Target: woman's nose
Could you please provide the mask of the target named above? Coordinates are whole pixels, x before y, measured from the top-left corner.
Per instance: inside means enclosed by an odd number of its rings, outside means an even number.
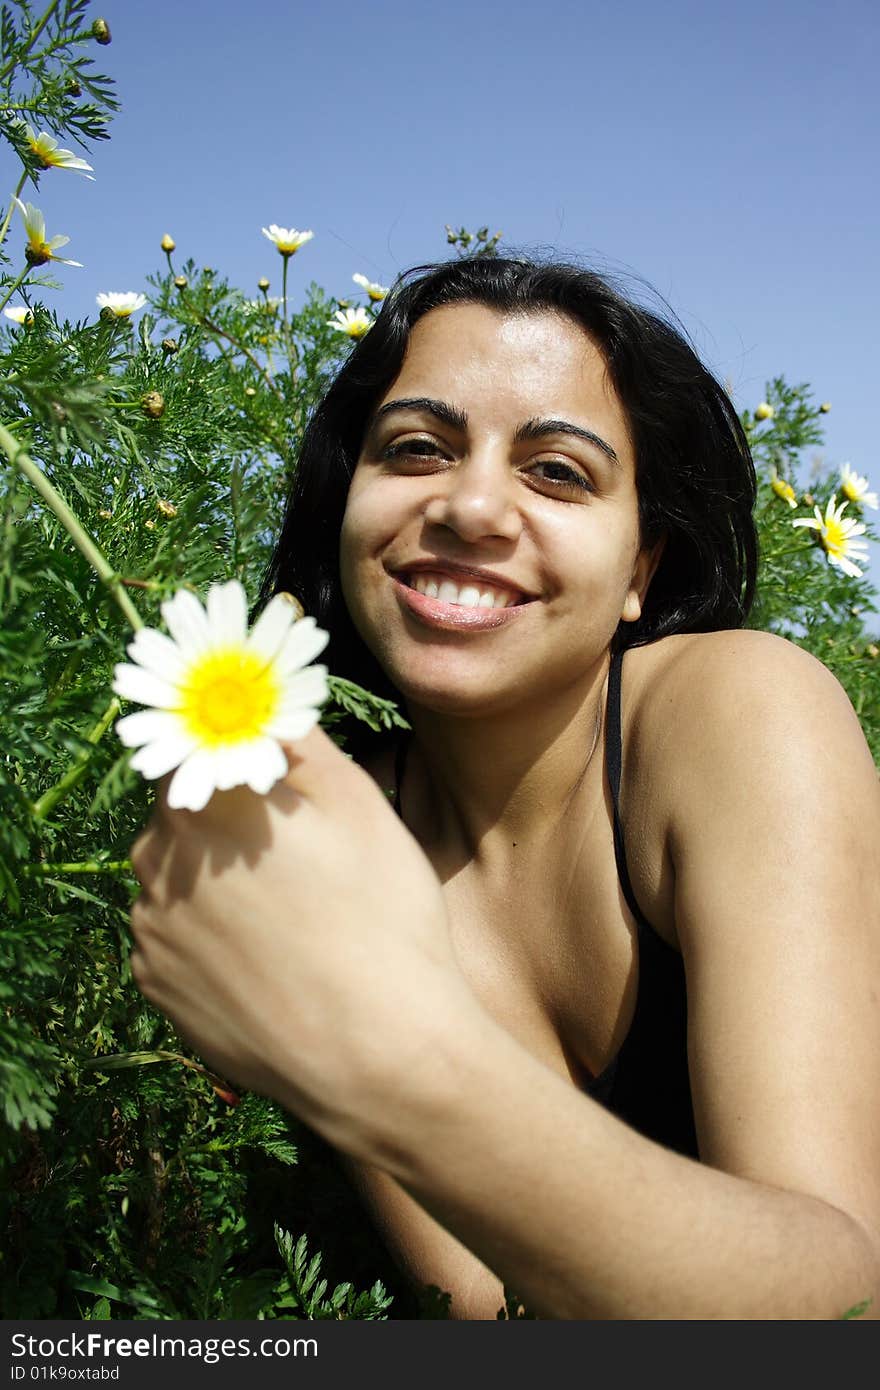
[[[519,535],[522,523],[516,500],[516,485],[507,456],[498,451],[467,455],[455,467],[437,475],[438,489],[425,510],[425,518],[429,523],[445,526],[455,531],[465,540],[473,541],[492,535],[514,540]]]

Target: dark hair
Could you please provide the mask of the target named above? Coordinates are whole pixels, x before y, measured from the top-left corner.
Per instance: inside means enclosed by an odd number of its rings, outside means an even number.
[[[402,275],[388,295],[372,328],[356,345],[314,413],[305,432],[281,533],[264,582],[261,600],[280,590],[289,590],[332,636],[324,657],[332,674],[346,677],[389,699],[400,698],[352,625],[341,591],[338,557],[339,539],[349,486],[372,411],[400,371],[413,324],[433,308],[456,303],[479,303],[505,313],[559,311],[583,327],[603,352],[611,380],[626,412],[634,444],[642,543],[648,545],[665,533],[665,548],[637,623],[620,623],[614,644],[628,648],[672,634],[742,627],[753,600],[757,564],[757,542],[753,516],[757,483],[748,444],[732,401],[677,328],[656,313],[625,298],[605,278],[574,265],[525,259],[478,257],[418,267]]]

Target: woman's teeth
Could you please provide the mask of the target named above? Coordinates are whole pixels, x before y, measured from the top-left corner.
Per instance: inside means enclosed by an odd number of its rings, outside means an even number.
[[[469,583],[459,586],[447,578],[420,573],[410,577],[410,586],[429,597],[437,598],[443,602],[466,607],[501,608],[514,605],[517,600],[515,595],[509,591],[479,586]]]

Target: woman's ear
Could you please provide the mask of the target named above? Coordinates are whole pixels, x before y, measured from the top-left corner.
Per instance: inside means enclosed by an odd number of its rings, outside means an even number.
[[[665,548],[667,538],[665,532],[651,547],[642,547],[637,556],[622,612],[622,621],[636,622],[641,616],[644,600]]]

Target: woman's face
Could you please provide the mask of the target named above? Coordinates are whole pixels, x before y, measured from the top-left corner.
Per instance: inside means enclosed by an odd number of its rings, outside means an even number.
[[[626,418],[597,346],[573,320],[552,312],[506,315],[481,305],[459,304],[432,310],[414,325],[402,369],[373,414],[350,487],[341,535],[340,565],[344,598],[360,636],[406,699],[434,710],[474,714],[500,712],[532,698],[545,698],[593,674],[621,619],[636,620],[657,556],[640,548],[634,456]]]

